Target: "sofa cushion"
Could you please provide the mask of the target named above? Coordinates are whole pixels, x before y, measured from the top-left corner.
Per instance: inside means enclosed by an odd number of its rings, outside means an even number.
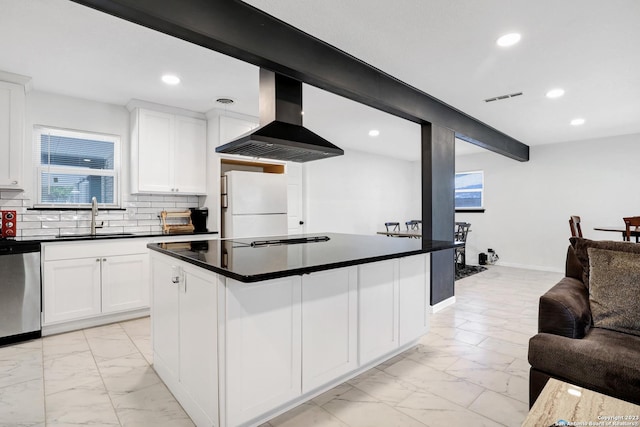
[[[581,339],[575,339],[544,333],[540,333],[534,336],[529,342],[528,360],[532,367],[559,379],[609,395],[640,404],[640,337],[599,328],[591,328],[585,337]]]
[[[640,336],[640,254],[623,252],[594,248],[588,248],[590,266],[589,301],[594,326],[632,334]]]
[[[576,237],[570,238],[570,242],[574,249],[576,256],[582,267],[582,282],[587,286],[589,286],[589,265],[588,248],[593,248],[610,250],[628,253],[635,253],[640,254],[640,244],[628,242],[608,241],[597,241]]]

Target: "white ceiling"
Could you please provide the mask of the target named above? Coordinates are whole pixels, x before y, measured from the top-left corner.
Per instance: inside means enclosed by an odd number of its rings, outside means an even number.
[[[485,0],[403,0],[395,2],[375,0],[345,2],[341,0],[245,0],[249,3],[371,64],[528,145],[560,142],[640,132],[640,24],[640,2],[636,0]],[[133,98],[204,112],[221,106],[214,99],[228,96],[237,101],[229,110],[257,116],[258,68],[65,0],[0,0],[0,70],[31,76],[34,89],[123,105]],[[341,147],[369,151],[405,159],[419,159],[419,126],[311,87],[304,86],[305,125]],[[497,37],[512,30],[522,33],[521,43],[508,49],[495,46]],[[169,88],[159,81],[161,74],[172,71],[183,79],[181,85]],[[485,104],[483,99],[520,91],[524,96]],[[555,86],[565,88],[566,96],[552,101],[543,95]],[[581,127],[569,126],[570,119],[583,116],[587,122]],[[366,132],[375,127],[382,133],[376,138],[369,138]],[[458,155],[469,150],[457,147]]]

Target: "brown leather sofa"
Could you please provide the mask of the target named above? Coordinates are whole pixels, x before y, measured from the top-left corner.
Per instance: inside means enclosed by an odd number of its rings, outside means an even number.
[[[580,243],[587,240],[571,238],[572,244],[568,249],[566,265],[566,276],[540,298],[539,307],[538,334],[531,338],[529,342],[528,359],[531,366],[529,397],[531,407],[551,377],[627,401],[640,405],[640,334],[636,335],[593,326],[589,297],[588,260],[586,260],[586,249],[580,247]],[[625,246],[625,250],[635,252],[640,249],[640,244],[633,248]],[[615,247],[623,242],[606,242]],[[637,295],[637,300],[640,308],[640,295]]]

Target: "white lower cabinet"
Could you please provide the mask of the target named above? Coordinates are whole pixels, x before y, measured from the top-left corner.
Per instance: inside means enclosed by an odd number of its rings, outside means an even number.
[[[101,282],[102,300],[102,313],[108,313],[149,306],[148,274],[149,270],[147,253],[130,255],[113,256],[102,258],[102,278]]]
[[[358,296],[359,318],[358,327],[359,349],[359,364],[363,365],[373,361],[418,338],[428,331],[429,289],[429,255],[416,255],[408,257],[373,263],[363,264],[358,267]]]
[[[217,356],[217,304],[218,276],[213,273],[167,257],[152,254],[152,334],[154,354],[154,367],[164,381],[198,426],[218,426],[218,379]]]
[[[225,340],[226,426],[241,425],[301,395],[301,313],[300,309],[301,289],[301,276],[293,276],[280,279],[268,280],[256,283],[243,283],[230,279],[226,279],[226,312],[224,319],[226,335]]]
[[[101,277],[100,258],[63,260],[44,262],[43,281],[45,285],[43,288],[44,316],[45,323],[50,323],[86,317],[101,314]]]
[[[351,376],[364,372],[373,363],[393,356],[409,346],[427,331],[429,300],[429,254],[420,255],[251,283],[245,283],[221,276],[171,257],[152,251],[152,329],[155,369],[198,426],[257,426],[280,412],[295,406]]]
[[[50,261],[44,263],[44,317],[46,323],[77,319],[95,315],[149,306],[148,287],[148,254],[129,255]]]
[[[129,243],[117,243],[113,242],[103,243],[52,243],[43,245],[43,326],[94,318],[111,314],[116,314],[149,307],[149,267],[145,241]]]
[[[360,265],[358,269],[359,326],[359,361],[361,365],[365,364],[397,348],[399,344],[398,335],[398,287],[397,272],[398,264],[396,259]]]
[[[303,393],[308,392],[358,368],[357,351],[357,267],[351,267],[325,271],[303,276],[302,281],[302,383]]]
[[[430,255],[417,255],[399,259],[399,332],[398,337],[400,346],[406,344],[427,333],[429,325],[430,307]]]

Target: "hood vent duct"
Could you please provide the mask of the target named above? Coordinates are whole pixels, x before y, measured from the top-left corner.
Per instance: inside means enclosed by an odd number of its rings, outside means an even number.
[[[302,83],[296,80],[264,69],[260,69],[260,92],[259,96],[260,126],[230,142],[216,148],[216,152],[297,162],[305,162],[342,155],[344,151],[323,138],[302,126]]]

